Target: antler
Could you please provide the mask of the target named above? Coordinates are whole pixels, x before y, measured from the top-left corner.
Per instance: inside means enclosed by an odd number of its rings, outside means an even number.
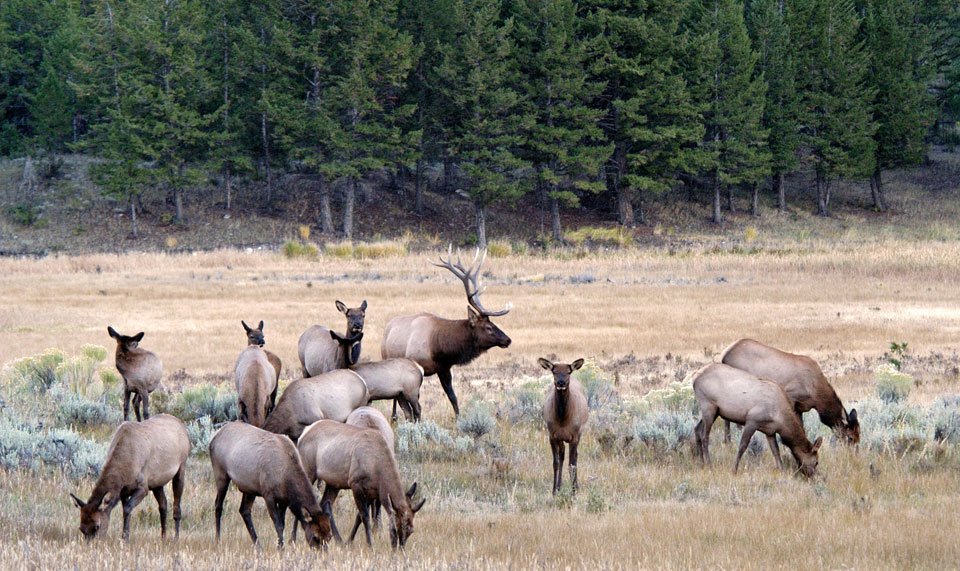
[[[428,260],[433,265],[447,269],[463,282],[469,304],[480,313],[487,316],[503,316],[511,310],[512,304],[508,303],[504,310],[493,312],[486,310],[482,305],[479,298],[486,288],[479,286],[478,281],[481,268],[486,256],[486,248],[482,252],[478,247],[473,260],[467,268],[463,266],[460,256],[460,249],[457,250],[457,262],[452,264],[452,243],[448,248],[448,256],[446,260],[439,256],[440,263]]]

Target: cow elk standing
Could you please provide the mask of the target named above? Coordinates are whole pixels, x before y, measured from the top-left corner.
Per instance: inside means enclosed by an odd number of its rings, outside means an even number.
[[[832,386],[825,377],[816,361],[809,357],[785,352],[751,339],[740,339],[723,352],[720,362],[774,381],[782,387],[799,415],[813,409],[817,411],[821,422],[835,431],[848,444],[858,444],[860,437],[860,429],[856,409],[846,411]],[[727,440],[729,440],[729,421],[727,427]]]
[[[347,326],[345,334],[341,336],[324,326],[318,325],[311,326],[301,336],[298,342],[298,353],[304,377],[315,376],[336,369],[345,368],[357,362],[360,354],[364,320],[367,303],[365,299],[358,308],[348,308],[339,300],[335,302],[338,310],[346,316]]]
[[[261,320],[257,329],[251,328],[243,321],[241,321],[247,336],[248,346],[255,346],[263,348],[265,342],[263,332],[264,322]],[[263,349],[266,355],[268,360],[275,371],[275,377],[277,382],[279,382],[282,364],[278,356],[269,350]]]
[[[808,477],[815,475],[818,462],[818,450],[822,442],[822,437],[812,444],[807,438],[800,418],[786,394],[777,383],[725,364],[710,364],[692,373],[692,383],[695,396],[700,406],[702,417],[694,431],[698,454],[701,460],[710,465],[709,444],[710,429],[718,416],[735,423],[742,424],[744,428],[734,466],[735,475],[742,456],[746,450],[754,433],[758,430],[767,436],[767,440],[778,467],[783,468],[775,435],[779,434],[782,443],[790,449],[801,473]]]
[[[312,481],[319,479],[326,483],[322,501],[332,504],[341,489],[352,489],[358,513],[350,540],[355,536],[361,522],[364,526],[368,545],[372,545],[370,518],[373,510],[374,501],[379,501],[386,511],[391,522],[390,528],[391,546],[403,548],[412,532],[414,515],[423,507],[424,501],[415,506],[411,505],[411,500],[416,490],[416,482],[404,493],[396,462],[380,433],[375,430],[361,428],[328,420],[321,420],[306,429],[297,444],[306,471]]]
[[[116,367],[124,380],[124,395],[123,416],[124,420],[128,420],[131,396],[133,400],[134,412],[138,421],[149,418],[149,394],[159,386],[162,375],[162,364],[160,358],[154,353],[138,346],[144,335],[143,331],[134,336],[127,336],[119,334],[112,326],[108,326],[108,334],[117,341],[116,356]]]
[[[263,497],[278,535],[278,546],[283,547],[283,534],[287,507],[292,512],[296,521],[303,525],[308,542],[313,548],[325,543],[331,538],[331,512],[329,504],[321,509],[300,460],[299,453],[291,441],[284,436],[271,433],[244,423],[234,422],[227,424],[216,433],[210,442],[209,450],[217,491],[215,506],[216,537],[219,542],[224,500],[231,480],[243,494],[239,510],[252,540],[256,544],[258,540],[251,515],[251,508],[257,496]]]
[[[368,403],[369,394],[362,378],[351,370],[339,369],[314,377],[296,380],[289,385],[279,398],[276,406],[267,419],[263,427],[267,431],[286,435],[295,442],[307,426],[323,418],[344,422],[352,411]]]
[[[480,296],[486,288],[481,288],[478,282],[482,265],[486,256],[485,249],[481,258],[479,248],[473,261],[467,269],[462,265],[458,250],[456,263],[452,263],[452,245],[448,251],[448,260],[440,259],[440,263],[430,261],[433,265],[447,269],[463,282],[469,304],[467,320],[448,320],[429,313],[424,313],[395,317],[388,322],[382,338],[381,355],[383,359],[402,357],[415,361],[422,367],[424,376],[437,375],[456,415],[460,415],[458,401],[452,385],[451,367],[467,364],[492,347],[508,348],[512,340],[491,321],[490,317],[505,315],[511,308],[510,304],[502,311],[488,311],[481,305]]]
[[[562,470],[564,459],[564,442],[569,443],[569,463],[573,493],[577,492],[577,470],[578,448],[581,432],[588,418],[589,412],[588,402],[582,384],[570,375],[583,365],[584,359],[578,359],[571,364],[553,363],[543,357],[537,361],[545,369],[552,372],[554,379],[553,388],[549,390],[543,405],[543,416],[547,427],[553,458],[553,482],[552,493],[556,494],[562,483]]]
[[[277,381],[274,368],[271,364],[265,351],[258,346],[252,345],[244,349],[239,356],[235,365],[235,379],[238,396],[239,419],[257,427],[262,427],[268,415],[274,407],[277,390]]]
[[[142,422],[123,422],[113,436],[106,461],[88,500],[84,502],[74,495],[70,494],[81,513],[80,531],[89,539],[105,535],[109,526],[110,513],[117,503],[123,503],[123,539],[128,539],[131,512],[145,496],[151,490],[157,501],[161,527],[161,536],[165,536],[167,520],[167,502],[163,487],[172,480],[173,498],[173,516],[177,537],[179,537],[181,518],[181,501],[185,480],[185,469],[190,450],[189,436],[182,422],[175,417],[165,414],[160,414]]]
[[[423,368],[413,360],[402,358],[396,358],[373,362],[368,362],[355,365],[350,369],[362,376],[368,387],[370,401],[385,399],[395,399],[393,417],[396,418],[396,404],[399,403],[408,421],[419,422],[421,415],[421,406],[419,400],[419,396],[424,374]]]

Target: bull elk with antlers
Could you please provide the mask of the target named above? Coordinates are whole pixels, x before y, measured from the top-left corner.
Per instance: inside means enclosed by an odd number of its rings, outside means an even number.
[[[426,312],[392,318],[387,324],[382,338],[381,355],[383,359],[403,357],[417,362],[424,370],[424,377],[436,374],[457,416],[459,412],[458,401],[452,385],[451,367],[467,364],[492,347],[508,347],[512,340],[492,322],[489,318],[504,315],[511,309],[510,303],[501,311],[487,311],[481,303],[480,296],[484,290],[478,283],[481,269],[487,252],[478,248],[470,267],[463,267],[458,249],[456,263],[452,263],[452,244],[445,261],[441,255],[439,263],[430,261],[433,265],[447,269],[463,282],[469,305],[466,319],[458,320],[445,319]]]

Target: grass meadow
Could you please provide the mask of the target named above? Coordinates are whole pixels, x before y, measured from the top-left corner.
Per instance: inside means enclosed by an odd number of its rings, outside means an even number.
[[[266,346],[283,360],[282,384],[299,377],[296,339],[312,323],[344,328],[333,301],[368,302],[363,355],[377,360],[382,330],[392,316],[426,310],[453,319],[466,315],[462,284],[427,263],[439,249],[359,258],[323,248],[308,256],[287,257],[280,251],[229,250],[194,254],[132,254],[0,259],[0,569],[49,568],[463,569],[509,568],[908,569],[954,568],[960,565],[960,355],[960,244],[955,241],[808,240],[709,242],[652,249],[566,249],[491,257],[485,263],[483,303],[492,310],[513,303],[510,314],[493,320],[514,340],[509,350],[494,349],[453,374],[463,414],[457,423],[436,378],[427,378],[421,391],[425,423],[396,425],[398,458],[405,483],[418,481],[426,502],[405,553],[392,553],[385,532],[377,533],[372,550],[361,542],[310,552],[301,541],[278,551],[273,527],[260,500],[253,511],[262,548],[252,546],[238,514],[239,492],[228,493],[222,544],[214,542],[212,476],[203,445],[230,410],[233,362],[246,341],[240,322],[265,321]],[[864,441],[854,450],[839,444],[809,413],[805,421],[812,438],[826,436],[820,455],[821,476],[809,482],[776,470],[763,441],[755,439],[737,477],[731,473],[735,450],[714,430],[712,468],[702,468],[693,458],[689,436],[697,417],[691,390],[681,381],[742,336],[817,358],[845,404],[860,411]],[[150,402],[187,420],[197,453],[189,461],[181,539],[160,541],[155,501],[147,497],[134,513],[130,542],[119,541],[121,510],[116,508],[107,540],[85,543],[78,530],[79,519],[68,493],[87,498],[119,415],[120,392],[107,325],[127,335],[146,331],[142,345],[164,359],[164,388]],[[588,358],[582,377],[592,401],[591,420],[580,448],[580,493],[550,494],[551,457],[538,409],[548,378],[535,362],[540,355],[559,361]],[[353,522],[352,500],[343,492],[336,511],[341,530]]]

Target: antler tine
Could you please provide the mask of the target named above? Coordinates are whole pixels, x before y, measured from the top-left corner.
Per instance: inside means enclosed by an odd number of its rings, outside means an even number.
[[[510,311],[513,305],[508,303],[504,310],[492,312],[485,309],[479,299],[480,295],[485,291],[486,287],[480,287],[479,282],[480,271],[486,258],[487,250],[477,248],[473,260],[467,268],[463,266],[459,247],[457,251],[457,263],[452,263],[452,243],[448,248],[448,256],[446,260],[439,256],[441,264],[428,259],[428,261],[433,265],[447,269],[460,279],[463,283],[469,304],[480,313],[487,316],[501,316]]]

